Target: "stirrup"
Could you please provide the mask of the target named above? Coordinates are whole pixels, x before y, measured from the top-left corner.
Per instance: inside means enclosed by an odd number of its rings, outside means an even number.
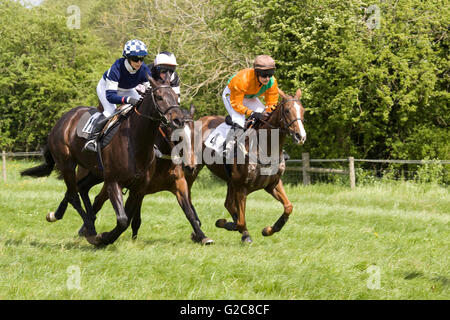
[[[86,151],[97,152],[97,141],[94,139],[92,139],[87,142],[83,148],[83,151]]]

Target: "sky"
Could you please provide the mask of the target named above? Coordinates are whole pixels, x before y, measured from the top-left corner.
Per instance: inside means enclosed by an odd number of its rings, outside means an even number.
[[[44,1],[42,0],[20,0],[19,2],[26,7],[29,7],[36,6],[42,3]]]

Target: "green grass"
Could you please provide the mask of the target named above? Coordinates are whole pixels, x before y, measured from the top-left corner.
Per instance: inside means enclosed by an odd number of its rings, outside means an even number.
[[[8,182],[0,181],[0,299],[449,299],[450,270],[449,239],[450,196],[448,188],[432,185],[403,182],[397,183],[376,183],[351,190],[347,187],[334,185],[286,186],[287,193],[295,208],[283,230],[271,237],[263,237],[260,232],[265,226],[272,225],[282,213],[282,206],[262,190],[250,195],[247,204],[247,226],[254,241],[253,245],[241,245],[239,233],[218,229],[214,225],[218,218],[230,218],[223,205],[226,190],[225,186],[208,177],[205,171],[199,184],[194,185],[193,200],[203,224],[202,230],[216,242],[213,246],[203,247],[190,241],[191,228],[172,193],[165,192],[146,197],[143,204],[142,224],[137,241],[131,241],[131,227],[112,245],[97,250],[76,234],[82,222],[73,208],[69,207],[63,220],[53,223],[46,222],[45,214],[56,209],[65,191],[65,185],[54,175],[41,179],[20,178],[18,172],[37,163],[19,161],[8,161]],[[97,232],[109,231],[115,224],[115,214],[108,201],[96,221]],[[80,272],[80,287],[73,287],[71,267]],[[374,266],[379,272],[379,287],[370,286],[373,276],[370,271]],[[99,190],[98,185],[91,193],[92,199]]]

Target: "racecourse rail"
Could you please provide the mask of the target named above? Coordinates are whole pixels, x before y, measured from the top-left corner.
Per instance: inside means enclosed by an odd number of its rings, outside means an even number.
[[[303,177],[303,184],[307,185],[311,184],[311,173],[336,174],[340,174],[349,175],[350,188],[355,188],[356,184],[355,166],[355,162],[378,163],[410,164],[415,164],[419,165],[428,164],[439,164],[446,165],[450,164],[450,160],[401,160],[363,159],[356,159],[352,157],[337,159],[310,159],[309,153],[302,153],[302,159],[298,159],[286,160],[286,171],[301,172]],[[23,157],[42,156],[42,152],[38,151],[30,152],[10,152],[2,151],[2,171],[3,181],[6,182],[6,157]],[[324,168],[312,167],[310,163],[326,163],[328,162],[348,162],[348,165],[344,168]],[[302,166],[288,166],[291,164],[302,164]]]

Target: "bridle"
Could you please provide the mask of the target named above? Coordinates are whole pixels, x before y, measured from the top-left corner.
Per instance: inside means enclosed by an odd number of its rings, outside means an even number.
[[[288,121],[285,114],[285,104],[288,102],[295,101],[299,103],[300,106],[302,104],[301,103],[299,99],[295,98],[292,98],[284,100],[276,107],[281,109],[280,111],[282,115],[281,117],[282,123],[283,124],[281,128],[279,128],[282,132],[283,131],[291,136],[295,135],[295,132],[290,129],[291,125],[297,121],[299,121],[303,122],[304,121],[300,118],[296,118],[289,122]],[[279,129],[268,122],[270,118],[274,113],[273,111],[269,116],[267,120],[259,120],[263,123],[267,125],[272,129]]]
[[[138,115],[156,122],[160,122],[165,126],[169,125],[169,121],[166,116],[166,115],[171,109],[180,107],[178,104],[169,106],[164,112],[161,109],[156,101],[154,94],[156,90],[163,88],[168,89],[168,88],[172,89],[172,87],[168,84],[163,84],[154,88],[151,87],[147,88],[144,98],[148,93],[150,91],[152,102],[158,114],[158,117],[156,118],[152,116],[143,114],[138,111],[138,106],[142,105],[142,101],[135,106],[134,109],[136,113]]]

